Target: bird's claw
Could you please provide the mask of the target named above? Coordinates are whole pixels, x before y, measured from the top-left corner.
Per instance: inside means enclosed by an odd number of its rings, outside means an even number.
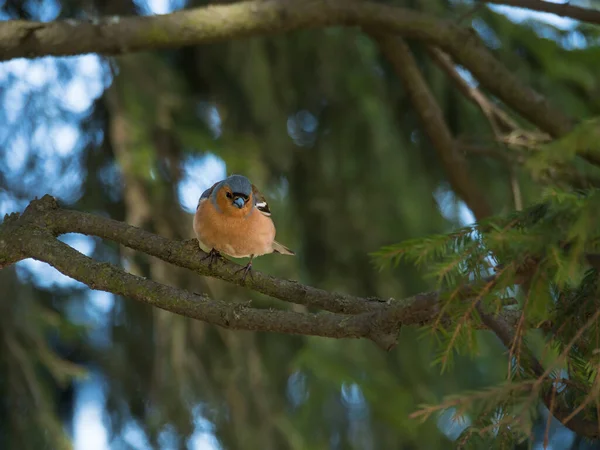
[[[221,254],[216,250],[213,248],[207,255],[201,259],[201,262],[207,259],[209,259],[209,268],[211,268],[215,261],[219,260],[221,258]]]
[[[242,280],[243,281],[245,281],[248,274],[250,274],[250,276],[253,280],[252,266],[252,262],[249,262],[248,264],[235,272],[236,274],[243,271]]]

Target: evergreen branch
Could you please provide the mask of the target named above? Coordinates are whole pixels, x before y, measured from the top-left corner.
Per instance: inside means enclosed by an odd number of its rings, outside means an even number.
[[[521,83],[517,77],[494,57],[472,32],[457,25],[420,12],[374,2],[355,2],[344,0],[306,0],[301,3],[277,0],[255,0],[193,8],[157,16],[131,17],[108,17],[92,21],[66,20],[46,22],[15,20],[0,22],[0,61],[20,57],[61,56],[91,53],[106,55],[117,55],[131,52],[175,48],[223,41],[261,35],[272,35],[301,29],[334,26],[359,26],[383,30],[409,38],[421,40],[441,48],[472,73],[485,88],[532,123],[553,136],[563,135],[571,129],[571,121],[560,110],[553,108],[543,96]]]
[[[376,260],[380,268],[399,264],[403,259],[417,266],[421,266],[451,254],[457,260],[459,264],[464,258],[459,254],[464,250],[476,247],[479,243],[472,240],[470,238],[475,230],[471,225],[446,234],[432,235],[426,237],[403,241],[403,242],[382,247],[380,250],[370,253]]]
[[[466,327],[469,319],[479,304],[481,299],[497,284],[498,279],[501,274],[499,273],[487,281],[486,281],[482,289],[475,298],[473,298],[462,316],[459,320],[452,335],[448,344],[447,345],[441,360],[442,366],[443,367],[447,364],[450,354],[454,348],[454,345],[462,327]]]
[[[474,182],[469,173],[465,157],[457,150],[452,134],[446,123],[442,112],[420,71],[409,47],[402,38],[372,30],[367,30],[378,44],[381,51],[390,63],[398,76],[402,81],[415,109],[421,120],[423,127],[439,156],[453,190],[462,198],[478,220],[484,219],[492,214],[492,209],[486,197]]]
[[[550,410],[551,403],[553,406],[552,413],[561,423],[572,431],[585,437],[595,439],[600,437],[600,429],[595,421],[589,420],[582,416],[582,414],[560,405],[552,399],[552,392],[543,394],[543,401]],[[502,316],[488,314],[479,306],[478,311],[482,320],[486,326],[492,330],[501,341],[507,349],[511,347],[515,338],[511,326],[506,322]],[[526,353],[526,362],[522,364],[538,378],[531,386],[532,394],[538,393],[542,383],[551,374],[552,366],[545,370],[541,364],[534,355],[525,348],[522,353]],[[593,321],[597,320],[600,315],[599,310],[576,335],[570,342],[568,347],[559,357],[555,363],[559,362],[565,358],[569,348],[574,344]]]
[[[523,341],[525,320],[525,311],[529,302],[530,295],[526,295],[524,303],[521,312],[521,316],[516,326],[515,336],[514,337],[511,346],[508,348],[509,352],[508,377],[510,377],[513,371],[512,362],[514,356],[515,362],[515,366],[518,368],[521,364],[520,365],[521,353],[521,349],[523,345]]]
[[[556,3],[547,1],[537,0],[479,0],[483,3],[488,3],[504,5],[544,12],[585,22],[600,25],[600,10],[582,8],[577,6],[571,5],[568,0],[563,3]]]
[[[227,260],[211,265],[202,259],[206,254],[200,250],[196,240],[174,241],[118,221],[86,213],[60,209],[54,198],[47,195],[41,199],[32,201],[22,215],[14,214],[6,217],[0,228],[0,267],[30,257],[49,263],[65,274],[86,284],[91,288],[103,290],[144,302],[166,310],[227,328],[305,334],[340,338],[345,337],[367,337],[387,349],[395,345],[399,325],[426,325],[437,319],[442,292],[429,292],[402,299],[365,298],[330,292],[288,280],[274,278],[256,271],[244,280],[236,272],[241,267]],[[218,278],[281,300],[331,312],[336,314],[308,314],[283,311],[262,310],[215,301],[129,274],[113,265],[92,260],[56,239],[58,235],[72,232],[101,237],[178,266],[192,270],[200,275]],[[478,284],[463,286],[456,295],[465,301],[478,293]],[[507,313],[506,320],[513,321],[515,316]]]
[[[456,408],[460,407],[464,409],[468,405],[478,401],[487,401],[491,404],[497,399],[504,398],[510,393],[517,391],[529,391],[535,380],[524,380],[519,382],[506,383],[481,390],[468,393],[463,393],[460,395],[449,396],[441,403],[433,405],[422,405],[420,409],[410,414],[408,418],[415,419],[419,419],[423,421],[427,420],[434,413],[451,408]]]
[[[235,274],[240,266],[225,260],[210,267],[209,263],[201,260],[205,255],[194,240],[179,242],[162,237],[124,223],[86,213],[60,209],[53,197],[46,196],[31,202],[22,215],[14,214],[6,217],[0,228],[0,265],[31,257],[49,263],[63,273],[86,284],[93,289],[105,290],[179,314],[230,329],[265,331],[339,338],[368,338],[387,350],[395,345],[400,325],[430,325],[441,313],[442,300],[448,294],[443,292],[430,292],[403,299],[385,301],[377,298],[364,298],[329,292],[287,280],[277,279],[258,272],[245,280]],[[197,295],[130,274],[111,264],[98,262],[81,254],[55,238],[61,234],[71,232],[93,235],[111,240],[178,266],[190,269],[201,275],[216,277],[286,301],[332,312],[315,314],[257,309],[245,304],[234,304],[212,300],[203,295]],[[494,331],[509,348],[514,338],[513,327],[521,315],[487,315],[477,306],[484,325]],[[554,412],[559,420],[571,419],[566,425],[573,430],[590,438],[598,435],[597,424],[584,420],[579,413],[571,420],[572,411],[561,408]],[[451,293],[454,297],[466,301],[482,295],[482,282],[488,291],[500,280],[498,274],[461,286]],[[525,348],[521,363],[538,377],[534,384],[539,392],[543,381],[548,375],[540,364]],[[569,208],[576,204],[574,199],[566,196],[560,200]],[[574,337],[567,347],[577,340],[588,327],[590,321]],[[523,274],[517,273],[513,283],[523,283]],[[589,320],[597,320],[600,311]],[[564,359],[567,349],[558,359]]]
[[[593,382],[592,386],[591,391],[587,396],[584,401],[565,418],[563,422],[565,424],[569,422],[584,410],[591,402],[596,400],[600,391],[600,379],[596,376]]]

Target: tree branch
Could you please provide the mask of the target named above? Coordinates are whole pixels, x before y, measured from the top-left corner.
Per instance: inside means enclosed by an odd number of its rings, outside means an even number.
[[[600,10],[587,9],[571,5],[568,0],[563,3],[556,3],[538,0],[483,0],[483,3],[487,3],[498,4],[517,7],[554,14],[563,17],[567,17],[584,22],[596,24],[600,24]]]
[[[81,212],[60,209],[54,198],[47,195],[41,199],[32,201],[21,216],[14,214],[6,217],[0,228],[0,268],[29,257],[46,262],[64,274],[84,283],[93,289],[100,289],[147,303],[162,309],[230,329],[265,331],[322,336],[335,338],[364,337],[372,340],[385,349],[395,346],[399,325],[421,325],[431,323],[439,314],[440,292],[429,292],[398,300],[391,299],[365,298],[325,291],[288,280],[277,279],[256,271],[244,281],[236,272],[241,266],[225,260],[210,267],[196,241],[173,241],[121,222]],[[216,301],[130,274],[111,264],[94,261],[56,239],[58,235],[71,232],[99,236],[203,275],[215,277],[285,301],[325,310],[331,313],[314,314],[258,309]],[[466,285],[455,295],[466,300],[476,292],[476,286]],[[513,315],[507,312],[507,320],[513,321]]]
[[[32,201],[22,215],[17,214],[7,215],[0,227],[0,268],[29,257],[48,263],[62,273],[87,285],[91,288],[114,293],[184,316],[204,321],[227,329],[261,331],[339,338],[368,338],[387,351],[395,346],[400,325],[431,323],[439,314],[440,292],[423,293],[406,299],[385,301],[375,298],[363,298],[328,292],[287,280],[280,280],[257,272],[246,282],[233,274],[240,266],[227,261],[213,268],[201,260],[204,255],[194,241],[176,242],[117,221],[85,213],[60,209],[55,199],[47,195],[41,199]],[[337,312],[305,313],[268,309],[259,309],[243,304],[211,300],[206,295],[197,295],[128,273],[112,264],[98,262],[80,253],[57,239],[58,234],[76,232],[106,238],[204,275],[217,277],[273,296],[286,301],[332,310]],[[497,334],[506,346],[513,341],[511,324],[520,318],[511,311],[495,316],[487,315],[480,309],[483,323]],[[591,424],[576,416],[564,425],[588,437],[596,436],[598,430],[591,430]],[[466,285],[453,295],[467,301],[478,293],[477,285]],[[555,409],[554,413],[561,421],[570,416],[570,411]],[[544,372],[538,362],[533,368],[535,374]],[[495,276],[481,281],[486,284],[495,283]]]
[[[437,149],[449,175],[453,188],[465,201],[479,221],[492,214],[484,196],[476,197],[472,192],[481,192],[470,181],[464,157],[457,152],[454,140],[445,122],[441,111],[422,76],[407,44],[400,38],[376,31],[369,32],[378,43],[381,50],[390,62],[403,82],[423,123],[424,128]],[[550,395],[543,394],[543,399],[552,414],[572,431],[591,437],[597,437],[600,431],[596,422],[586,420],[580,413],[575,419],[572,410],[561,405],[555,406]],[[495,122],[496,116],[509,130],[515,126],[514,122],[491,104],[478,90],[465,89],[466,83],[455,80],[463,90],[468,91],[467,97],[478,104],[490,121],[494,133],[498,138],[500,132]],[[512,347],[514,339],[514,329],[502,315],[494,316],[485,312],[478,301],[476,307],[484,324],[496,334],[508,349]],[[543,380],[546,375],[543,366],[525,345],[521,350],[525,362],[524,366],[534,375]],[[435,57],[447,72],[455,72],[454,68],[442,52],[436,49],[431,49],[430,54]]]
[[[427,51],[437,65],[451,78],[466,97],[473,102],[480,108],[487,120],[497,141],[501,141],[503,136],[503,129],[510,133],[519,129],[518,125],[503,111],[491,102],[487,98],[478,88],[469,86],[457,71],[450,57],[437,48],[428,46]],[[510,185],[513,196],[515,210],[519,211],[522,210],[522,199],[520,186],[512,165],[509,165],[510,179]]]
[[[437,47],[427,46],[426,50],[438,67],[445,72],[448,77],[452,80],[465,97],[478,106],[493,126],[497,119],[505,132],[511,132],[519,128],[518,124],[506,113],[496,105],[489,101],[485,95],[478,89],[469,85],[463,77],[457,71],[451,58]]]
[[[5,261],[14,262],[16,254],[21,259],[30,257],[48,263],[62,273],[87,285],[92,289],[102,290],[143,302],[174,313],[230,329],[274,332],[340,338],[353,338],[366,337],[388,350],[396,343],[397,327],[388,327],[376,311],[367,311],[353,316],[328,313],[301,313],[289,311],[258,309],[242,304],[211,300],[206,295],[197,295],[128,273],[112,264],[95,261],[56,239],[57,229],[53,227],[56,218],[64,226],[69,218],[75,231],[77,219],[87,219],[72,211],[61,211],[52,197],[47,196],[32,202],[21,217],[14,215],[6,220],[0,229],[0,264],[4,265]],[[154,236],[128,225],[124,240],[136,241]],[[158,254],[169,254],[170,246],[162,247],[155,238],[149,247],[159,246]],[[73,213],[53,217],[50,211]],[[115,222],[97,216],[96,226],[102,221]],[[201,255],[198,248],[195,258],[200,259]],[[164,240],[173,245],[174,241]]]
[[[251,36],[283,33],[301,29],[332,26],[361,26],[373,28],[428,42],[445,50],[459,63],[465,67],[492,93],[532,123],[553,136],[565,134],[571,127],[570,119],[553,107],[538,93],[522,84],[515,75],[494,58],[474,33],[447,21],[443,21],[419,12],[373,2],[355,2],[344,0],[306,0],[302,2],[292,2],[277,0],[255,0],[189,9],[165,15],[137,17],[111,17],[93,21],[64,20],[45,23],[19,20],[0,22],[0,60],[22,57],[57,56],[73,55],[93,52],[105,55],[114,55],[137,51],[172,48],[209,43]]]
[[[319,289],[302,285],[294,281],[278,279],[253,270],[253,277],[247,277],[245,281],[236,272],[240,267],[225,258],[211,267],[208,261],[202,261],[204,254],[200,251],[196,240],[174,241],[122,222],[72,210],[52,209],[44,214],[45,223],[54,234],[58,235],[72,232],[96,236],[119,243],[129,248],[142,252],[178,266],[186,268],[205,276],[211,276],[240,286],[244,286],[261,293],[289,302],[342,314],[356,314],[376,310],[376,305],[384,301],[379,299],[371,300],[344,294],[332,293]]]
[[[424,129],[437,151],[453,189],[465,202],[474,214],[478,221],[492,215],[492,210],[487,199],[477,187],[469,174],[466,159],[463,154],[458,151],[451,133],[444,119],[443,114],[433,95],[429,89],[406,42],[401,38],[388,34],[370,30],[370,33],[379,45],[380,49],[391,64],[398,76],[402,81],[416,111],[420,118]]]
[[[373,333],[373,314],[365,313],[355,316],[327,313],[314,314],[252,308],[246,305],[213,300],[204,295],[197,295],[130,274],[108,263],[97,262],[56,239],[46,239],[41,236],[27,241],[24,247],[31,257],[49,264],[65,275],[82,282],[94,289],[106,291],[146,303],[159,308],[181,315],[233,330],[268,331],[272,332],[340,338],[356,337],[370,337]]]

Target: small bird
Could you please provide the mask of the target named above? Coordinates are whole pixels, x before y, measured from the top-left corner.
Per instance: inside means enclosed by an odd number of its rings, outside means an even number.
[[[276,231],[267,202],[263,196],[253,184],[246,177],[239,175],[233,175],[219,182],[202,193],[197,206],[193,227],[201,249],[209,254],[203,259],[210,258],[211,262],[223,254],[236,258],[251,258],[244,268],[243,280],[251,270],[253,257],[275,252],[286,255],[295,255],[295,253],[275,240]]]

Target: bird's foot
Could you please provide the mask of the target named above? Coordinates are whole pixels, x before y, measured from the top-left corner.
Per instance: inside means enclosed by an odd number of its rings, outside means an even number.
[[[248,264],[235,272],[236,274],[243,271],[242,280],[243,281],[245,281],[248,274],[250,274],[250,276],[253,280],[252,267],[252,262],[251,260]]]
[[[209,259],[209,268],[211,268],[215,261],[216,261],[222,258],[221,254],[216,250],[213,248],[207,255],[200,260],[203,261],[207,259]]]

